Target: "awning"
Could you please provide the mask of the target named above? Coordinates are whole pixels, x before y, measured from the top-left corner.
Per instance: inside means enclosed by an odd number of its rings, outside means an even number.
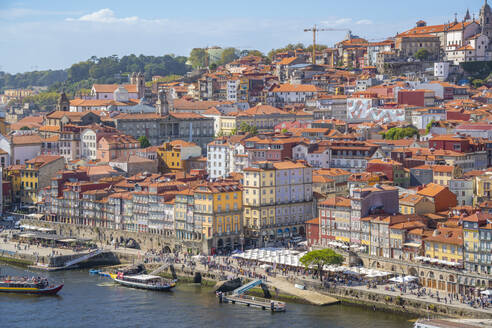
[[[41,219],[44,215],[45,214],[33,213],[28,215],[26,215],[30,218]]]
[[[419,243],[414,243],[410,242],[408,243],[404,243],[403,246],[412,247],[421,247],[421,244]]]

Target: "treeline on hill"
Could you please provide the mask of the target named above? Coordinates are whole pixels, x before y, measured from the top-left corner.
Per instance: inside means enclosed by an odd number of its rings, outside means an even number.
[[[307,47],[302,43],[299,43],[295,44],[289,44],[282,48],[274,49],[273,49],[267,54],[268,58],[273,59],[273,58],[277,53],[289,51],[293,51],[298,49],[302,49],[304,51],[308,52],[312,52],[313,47],[314,46],[310,45]],[[326,45],[321,45],[317,44],[316,47],[316,51],[321,51],[328,48]]]
[[[66,92],[73,93],[81,89],[90,88],[93,83],[127,83],[129,74],[133,72],[143,72],[145,76],[146,80],[150,80],[152,76],[157,75],[165,76],[174,74],[183,75],[191,69],[186,64],[187,57],[181,56],[168,55],[160,56],[147,56],[141,55],[137,56],[133,54],[119,58],[115,55],[107,57],[92,57],[86,61],[81,62],[74,64],[69,68],[65,70],[54,70],[38,71],[14,74],[0,72],[0,90],[20,88],[27,88],[33,86],[48,86],[50,91],[59,91],[64,88]]]
[[[465,71],[465,75],[471,80],[474,87],[479,87],[485,84],[492,85],[492,61],[475,61],[471,62],[464,62],[460,63],[460,67]]]

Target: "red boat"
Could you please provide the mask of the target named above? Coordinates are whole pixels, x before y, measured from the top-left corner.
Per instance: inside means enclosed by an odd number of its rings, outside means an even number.
[[[63,288],[63,284],[56,285],[50,284],[47,279],[34,278],[30,279],[15,277],[4,277],[0,279],[0,292],[13,293],[24,294],[47,295],[55,295]]]

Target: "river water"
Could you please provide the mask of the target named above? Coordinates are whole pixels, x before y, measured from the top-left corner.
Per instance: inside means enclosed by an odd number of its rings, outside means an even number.
[[[273,313],[239,305],[219,304],[211,289],[189,284],[178,285],[173,292],[155,292],[133,289],[115,285],[107,278],[89,275],[87,269],[47,273],[48,279],[59,282],[63,281],[65,285],[58,296],[33,296],[9,294],[0,294],[0,328],[67,327],[171,327],[176,328],[203,327],[289,327],[378,328],[411,327],[410,317],[380,312],[374,312],[369,309],[353,306],[339,305],[320,307],[299,304],[287,303],[287,313]],[[17,268],[0,264],[2,274],[13,275],[39,275],[35,272],[27,272]]]

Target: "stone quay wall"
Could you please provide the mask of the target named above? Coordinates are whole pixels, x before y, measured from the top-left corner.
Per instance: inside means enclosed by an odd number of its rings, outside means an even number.
[[[145,251],[152,249],[158,251],[170,252],[190,250],[193,254],[202,253],[207,254],[208,246],[205,242],[199,241],[188,241],[178,240],[173,237],[141,232],[134,232],[96,227],[92,227],[63,223],[37,220],[33,219],[24,219],[20,222],[24,224],[55,229],[57,234],[63,236],[89,239],[97,243],[97,245],[111,245],[115,242],[122,244],[129,240],[134,240],[140,249]]]
[[[387,295],[370,290],[363,290],[359,289],[338,287],[329,289],[322,287],[320,282],[315,282],[310,280],[296,279],[295,283],[303,285],[309,290],[314,290],[334,297],[343,302],[353,304],[373,307],[374,309],[401,313],[412,314],[422,316],[427,314],[432,317],[472,318],[487,319],[492,319],[492,312],[487,313],[482,311],[478,311],[471,308],[464,308],[460,306],[455,306],[413,299],[402,296],[397,296]]]

